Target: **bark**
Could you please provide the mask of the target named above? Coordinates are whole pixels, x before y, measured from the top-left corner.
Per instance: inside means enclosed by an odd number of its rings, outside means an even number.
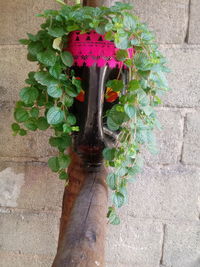
[[[106,174],[106,169],[102,166],[97,169],[90,170],[85,168],[80,158],[74,152],[72,155],[72,162],[69,168],[70,181],[68,187],[66,187],[63,199],[63,204],[60,228],[59,240],[57,253],[52,267],[85,267],[104,266],[104,249],[106,226],[107,198],[107,188],[105,180]]]

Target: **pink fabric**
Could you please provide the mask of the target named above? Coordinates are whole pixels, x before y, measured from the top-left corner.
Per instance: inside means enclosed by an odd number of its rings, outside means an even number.
[[[72,31],[68,36],[68,40],[64,49],[64,51],[68,51],[71,52],[74,58],[74,65],[82,67],[81,66],[85,65],[87,66],[91,66],[95,64],[99,67],[103,67],[103,66],[107,65],[111,68],[116,68],[114,67],[120,68],[124,66],[123,62],[117,60],[115,56],[118,49],[115,47],[114,42],[109,41],[104,39],[104,35],[99,34],[94,31],[87,33],[82,34],[78,31]],[[127,49],[130,58],[135,53],[134,48]]]

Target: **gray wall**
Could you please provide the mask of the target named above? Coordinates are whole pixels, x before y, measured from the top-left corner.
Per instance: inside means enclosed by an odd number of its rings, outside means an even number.
[[[158,40],[161,49],[168,59],[172,70],[168,77],[172,90],[164,98],[164,105],[157,110],[165,130],[156,133],[160,144],[160,155],[153,157],[146,153],[146,162],[144,171],[129,189],[129,203],[120,211],[122,222],[120,226],[109,226],[107,238],[107,267],[200,267],[200,186],[200,163],[199,159],[200,151],[200,7],[200,0],[134,0],[136,13],[156,31]],[[18,98],[18,91],[22,87],[28,71],[32,70],[37,66],[26,61],[26,48],[18,43],[17,39],[25,37],[25,31],[34,32],[41,21],[33,15],[44,9],[57,7],[53,0],[0,0],[0,112],[0,258],[2,267],[50,267],[56,249],[62,196],[64,184],[46,167],[47,158],[55,152],[48,145],[48,133],[38,133],[35,137],[30,134],[26,137],[13,137],[10,128],[12,117],[13,102]]]

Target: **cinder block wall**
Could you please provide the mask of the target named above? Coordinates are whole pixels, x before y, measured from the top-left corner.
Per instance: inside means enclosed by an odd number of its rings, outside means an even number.
[[[169,60],[172,71],[168,76],[172,91],[165,96],[163,106],[158,109],[159,114],[164,130],[157,133],[158,140],[160,144],[160,153],[156,158],[146,154],[146,167],[135,183],[129,187],[129,203],[121,211],[122,225],[114,227],[110,226],[107,237],[107,267],[200,267],[200,158],[200,14],[200,0],[133,0],[136,12],[157,34],[157,39],[163,52]],[[0,267],[50,267],[56,250],[62,196],[64,184],[50,171],[46,165],[47,157],[55,152],[48,145],[48,133],[39,132],[35,137],[30,134],[26,137],[12,137],[10,126],[12,119],[12,110],[14,101],[18,98],[18,93],[28,72],[36,67],[33,63],[28,63],[26,59],[26,48],[18,43],[18,39],[25,37],[25,32],[35,32],[41,21],[33,15],[45,9],[58,7],[53,0],[0,0],[0,8],[1,12],[0,21]]]

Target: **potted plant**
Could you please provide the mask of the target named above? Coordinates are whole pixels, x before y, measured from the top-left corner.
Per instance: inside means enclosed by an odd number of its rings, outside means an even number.
[[[101,155],[103,155],[105,166],[110,168],[106,179],[108,187],[112,190],[112,204],[108,211],[108,219],[111,224],[119,224],[120,220],[115,210],[127,202],[127,185],[134,180],[136,175],[140,172],[143,162],[141,152],[143,146],[147,147],[153,154],[157,152],[155,137],[153,131],[159,124],[154,107],[161,103],[160,96],[169,88],[164,73],[169,70],[165,65],[166,61],[156,45],[154,35],[148,30],[147,26],[139,21],[138,17],[130,13],[131,5],[118,2],[112,7],[100,7],[94,8],[80,5],[68,6],[59,0],[62,6],[60,10],[47,10],[37,16],[43,17],[45,21],[36,35],[28,34],[28,39],[21,39],[19,43],[27,45],[28,51],[27,59],[38,63],[37,71],[30,72],[25,82],[26,86],[19,92],[20,100],[16,104],[14,115],[16,122],[12,124],[14,135],[18,134],[23,136],[29,131],[53,129],[53,134],[49,141],[50,145],[58,149],[58,155],[50,158],[48,164],[52,171],[58,173],[60,179],[65,180],[67,186],[69,178],[66,170],[70,163],[70,156],[67,152],[67,148],[75,146],[77,152],[86,158],[85,164],[102,164]],[[90,79],[90,84],[95,81],[104,81],[97,84],[96,93],[89,88],[88,76]],[[88,133],[89,125],[95,126]],[[109,71],[109,75],[103,78],[103,74]],[[93,113],[99,114],[94,118]],[[91,141],[95,135],[95,140]],[[108,76],[112,78],[108,80]]]

